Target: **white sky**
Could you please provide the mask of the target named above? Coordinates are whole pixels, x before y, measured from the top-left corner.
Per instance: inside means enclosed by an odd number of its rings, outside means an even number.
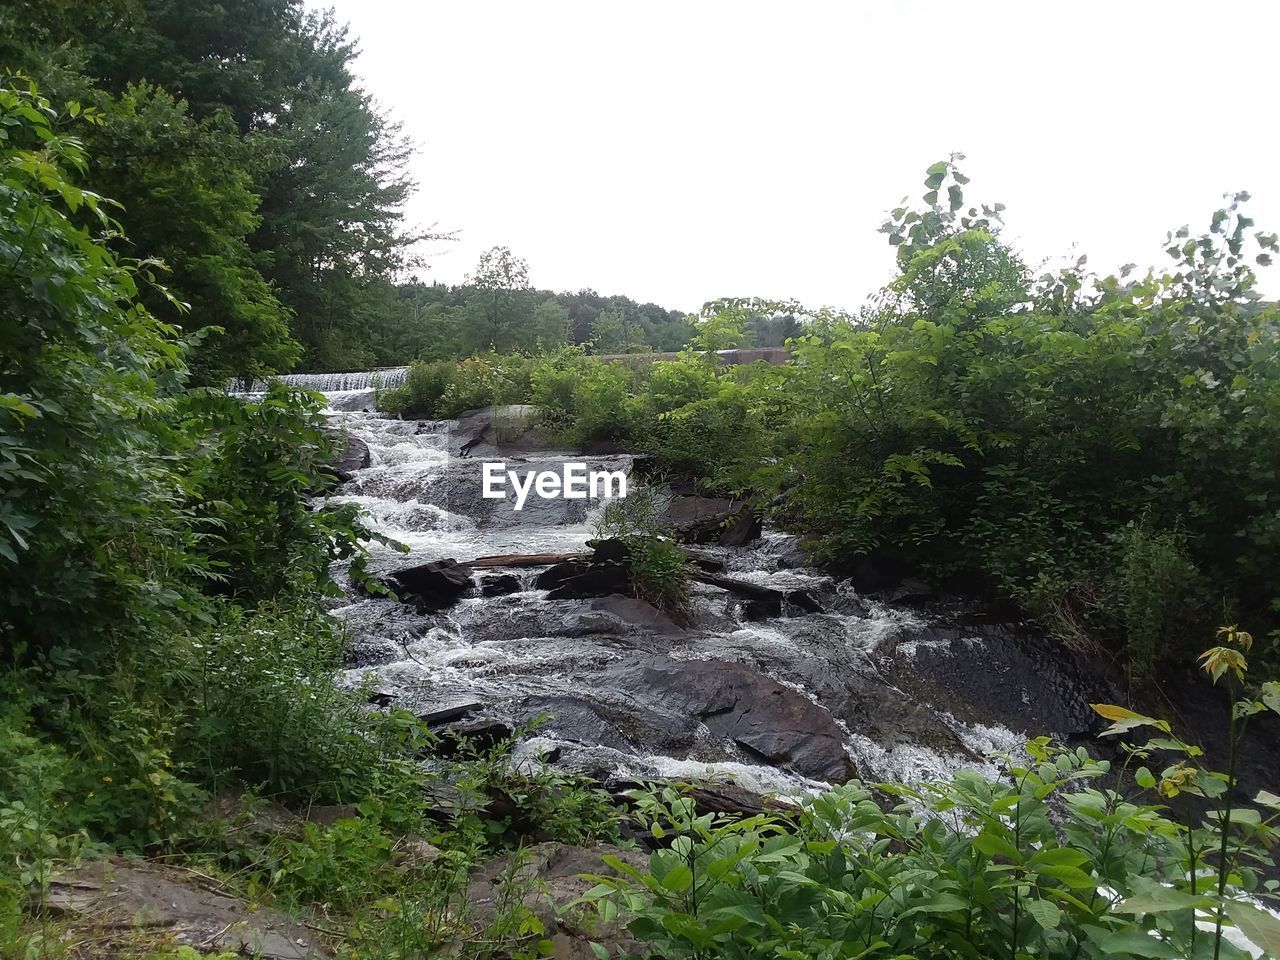
[[[570,290],[588,287],[690,311],[719,296],[760,296],[853,308],[891,276],[892,252],[876,228],[904,195],[920,196],[925,167],[955,150],[967,154],[968,201],[1006,202],[1007,235],[1033,261],[1086,251],[1094,268],[1164,264],[1161,242],[1169,228],[1206,226],[1224,191],[1248,189],[1259,226],[1280,230],[1280,112],[1276,102],[1280,3],[1258,0],[1010,2],[663,0],[624,3],[611,0],[319,0],[351,24],[363,52],[357,65],[367,88],[403,125],[418,147],[412,170],[420,185],[410,219],[460,231],[461,242],[441,248],[424,278],[459,283],[485,247],[503,243],[528,260],[534,286]]]

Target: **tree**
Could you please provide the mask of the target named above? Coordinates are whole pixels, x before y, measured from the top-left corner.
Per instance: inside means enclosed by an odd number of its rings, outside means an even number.
[[[225,111],[197,122],[183,105],[155,86],[129,86],[118,98],[97,96],[106,122],[90,132],[86,145],[100,158],[91,171],[94,186],[124,205],[118,215],[134,250],[164,261],[169,270],[169,291],[190,308],[179,312],[166,298],[150,293],[145,300],[155,315],[188,331],[219,328],[220,332],[204,338],[190,360],[194,375],[203,383],[221,383],[233,377],[252,378],[291,368],[302,353],[289,331],[289,314],[257,268],[248,240],[261,223],[252,172],[261,162],[260,154],[240,137]]]
[[[513,329],[515,316],[513,306],[518,300],[518,295],[530,290],[527,261],[514,255],[507,246],[495,246],[482,253],[475,269],[466,279],[480,293],[485,327],[481,336],[482,345],[500,349],[510,349],[510,342],[518,336]]]
[[[567,309],[554,299],[549,298],[540,302],[535,310],[532,325],[535,340],[532,347],[553,348],[562,345],[567,341],[569,322],[569,314]]]
[[[81,143],[60,129],[58,113],[32,87],[0,89],[0,129],[7,131],[0,156],[0,366],[0,596],[0,653],[21,655],[58,645],[79,650],[109,631],[126,636],[178,612],[184,597],[167,582],[186,569],[189,530],[182,516],[183,491],[169,468],[173,456],[165,425],[166,397],[182,375],[182,352],[175,331],[134,301],[151,264],[119,260],[102,241],[116,230],[106,201],[74,184],[70,175],[88,169]]]
[[[602,354],[623,353],[628,351],[627,336],[627,326],[622,311],[610,308],[599,312],[591,324],[591,340],[593,352]]]
[[[381,321],[369,307],[388,302],[370,294],[370,284],[390,279],[412,263],[411,247],[426,235],[403,229],[403,205],[413,187],[404,170],[410,146],[356,83],[350,67],[357,48],[331,14],[307,13],[301,0],[228,0],[224,3],[192,5],[181,0],[109,0],[100,4],[18,2],[15,15],[0,18],[0,52],[7,63],[40,77],[85,74],[114,96],[123,97],[132,85],[150,83],[189,105],[190,116],[198,125],[225,112],[254,157],[239,160],[260,200],[258,223],[249,239],[254,266],[273,288],[312,367],[344,366],[370,359],[371,325]],[[194,253],[175,267],[174,286],[206,287],[208,278],[187,282],[186,269],[199,261]],[[261,303],[259,286],[240,271],[248,301]],[[155,210],[162,210],[167,195],[150,195]],[[221,283],[223,300],[230,283]]]

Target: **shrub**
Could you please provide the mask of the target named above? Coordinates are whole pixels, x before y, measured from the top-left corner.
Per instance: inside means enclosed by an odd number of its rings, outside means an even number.
[[[490,405],[525,402],[530,394],[532,362],[519,355],[501,355],[491,352],[460,360],[413,361],[402,385],[380,391],[377,397],[377,407],[381,411],[402,416],[429,419],[448,419],[466,411]]]
[[[530,398],[539,407],[541,429],[546,433],[572,445],[585,446],[598,441],[628,442],[632,438],[635,420],[632,394],[636,373],[624,364],[604,362],[588,357],[581,347],[566,347],[540,357],[532,372]]]
[[[690,601],[689,561],[684,548],[667,538],[668,530],[664,514],[666,499],[662,492],[665,484],[657,481],[641,485],[632,483],[627,497],[607,503],[595,525],[594,533],[597,540],[616,539],[623,541],[629,549],[628,572],[633,593],[656,608],[681,619],[688,614]]]

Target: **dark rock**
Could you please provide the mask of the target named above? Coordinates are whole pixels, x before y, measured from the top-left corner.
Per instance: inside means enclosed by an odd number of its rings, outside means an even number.
[[[718,543],[725,546],[741,546],[759,537],[761,530],[760,519],[754,515],[748,502],[691,495],[676,495],[668,503],[663,515],[677,539],[690,543]]]
[[[510,725],[500,720],[492,718],[481,718],[446,724],[442,730],[438,731],[440,736],[434,752],[439,756],[452,757],[464,752],[486,752],[512,737],[514,732]]]
[[[602,563],[627,564],[631,558],[631,551],[626,542],[620,539],[612,538],[607,540],[592,541],[587,544],[593,549],[591,563]]]
[[[276,802],[247,798],[241,794],[225,793],[209,799],[202,811],[202,819],[219,822],[223,825],[228,842],[244,845],[264,845],[271,840],[281,836],[301,840],[303,819]]]
[[[417,718],[429,726],[441,725],[468,718],[483,708],[483,704],[479,701],[467,700],[458,700],[451,702],[434,705],[416,714]]]
[[[743,615],[749,621],[754,622],[781,617],[782,613],[782,599],[772,599],[758,598],[749,600],[743,605]]]
[[[551,940],[555,960],[595,960],[591,943],[601,944],[610,956],[648,954],[626,931],[628,917],[623,915],[608,923],[602,923],[592,904],[578,902],[596,883],[590,876],[613,876],[617,872],[603,860],[607,854],[635,869],[647,871],[650,859],[644,852],[609,845],[573,846],[545,841],[479,866],[473,870],[466,888],[466,916],[482,927],[520,901],[542,923],[546,937]]]
[[[395,695],[381,690],[377,690],[370,693],[366,701],[371,705],[383,708],[389,707],[396,699]]]
[[[356,471],[369,467],[371,463],[371,454],[368,445],[361,439],[350,434],[343,433],[337,445],[339,452],[336,457],[327,467],[340,483],[349,481]]]
[[[864,595],[890,592],[916,573],[917,566],[907,555],[891,547],[882,547],[869,552],[858,559],[850,572],[850,580],[856,591]]]
[[[383,582],[395,595],[400,602],[416,606],[422,612],[435,612],[446,608],[456,602],[466,590],[475,585],[467,567],[460,567],[454,559],[443,559],[396,571],[387,577]]]
[[[823,612],[823,607],[807,591],[797,590],[785,594],[784,605],[806,613],[818,613]]]
[[[799,808],[793,803],[766,795],[756,793],[735,784],[710,781],[677,784],[681,793],[693,799],[697,813],[702,814],[708,813],[727,814],[748,817],[763,814],[786,815],[798,812]],[[649,785],[635,781],[610,779],[603,785],[619,805],[630,806],[632,802],[629,791],[649,789]]]
[[[635,598],[615,594],[593,600],[591,609],[609,613],[631,625],[656,632],[672,634],[683,632],[683,628],[677,624],[668,616],[646,601]]]
[[[303,817],[306,821],[320,826],[329,827],[341,820],[356,818],[360,816],[357,806],[353,804],[326,804],[324,805],[314,805],[306,809],[303,813]]]
[[[689,562],[700,569],[712,573],[722,573],[726,568],[726,564],[722,561],[713,557],[708,556],[694,549],[686,549],[686,556]]]
[[[702,723],[712,735],[730,740],[753,756],[773,765],[783,766],[812,779],[841,783],[855,776],[853,765],[844,748],[842,732],[827,710],[771,678],[758,674],[745,664],[713,660],[675,661],[662,656],[620,666],[610,671],[610,685],[644,701],[659,703],[674,715]]]
[[[916,577],[906,577],[894,588],[887,593],[887,601],[894,603],[920,603],[934,599],[936,595],[936,591],[931,585]]]
[[[629,587],[629,572],[624,566],[609,564],[589,564],[583,573],[566,580],[548,593],[548,599],[556,600],[593,598],[626,591]]]
[[[482,596],[489,597],[505,595],[518,592],[522,589],[523,585],[519,577],[513,574],[500,574],[486,577],[479,581],[479,587]]]
[[[585,572],[588,566],[586,561],[570,560],[554,564],[538,575],[534,582],[535,588],[549,590],[554,589],[572,578],[579,576]]]

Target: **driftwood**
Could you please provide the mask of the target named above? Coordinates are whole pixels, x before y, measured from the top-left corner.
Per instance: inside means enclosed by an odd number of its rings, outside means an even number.
[[[796,595],[797,591],[789,593],[765,586],[702,570],[695,567],[688,573],[691,579],[717,587],[751,599],[770,600],[785,600]]]
[[[585,559],[589,557],[590,553],[544,553],[540,554],[523,554],[484,556],[458,565],[477,569],[507,567],[516,568],[550,565],[567,561]]]

